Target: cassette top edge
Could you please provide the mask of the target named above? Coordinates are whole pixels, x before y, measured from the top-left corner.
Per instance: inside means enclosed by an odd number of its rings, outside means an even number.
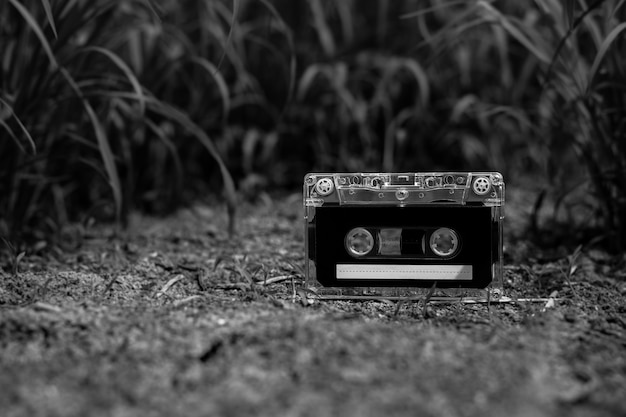
[[[398,206],[432,204],[466,204],[498,207],[504,205],[504,184],[502,175],[497,172],[427,172],[379,173],[310,173],[305,176],[304,187],[305,207],[318,207],[324,205],[394,205]]]

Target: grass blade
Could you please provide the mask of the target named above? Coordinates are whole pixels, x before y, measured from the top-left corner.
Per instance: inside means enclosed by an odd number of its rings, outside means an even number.
[[[437,3],[433,6],[424,8],[416,11],[410,12],[405,13],[400,16],[400,19],[404,19],[415,18],[436,11],[450,7],[461,5],[465,5],[468,3],[467,0],[455,0],[457,1],[439,2],[434,2]]]
[[[297,91],[297,99],[301,100],[305,99],[313,84],[313,83],[318,76],[323,76],[329,79],[331,78],[328,67],[326,65],[316,64],[312,64],[301,75]]]
[[[122,206],[123,200],[121,183],[115,162],[115,159],[106,134],[92,106],[84,96],[79,87],[66,69],[60,68],[61,73],[75,93],[81,100],[92,125],[97,141],[99,150],[102,158],[109,183],[113,193],[114,200],[116,211],[116,222],[119,224],[122,219]]]
[[[131,69],[118,55],[107,49],[97,46],[85,47],[81,52],[89,52],[91,51],[99,53],[107,57],[122,71],[133,87],[137,95],[140,107],[141,114],[145,114],[146,100],[141,84]]]
[[[560,55],[562,49],[565,45],[566,42],[574,32],[575,29],[581,24],[588,14],[589,14],[599,6],[604,0],[598,0],[591,5],[581,14],[571,24],[566,34],[562,36],[555,50],[552,55],[548,68],[544,77],[544,83],[548,83],[550,80],[557,59]]]
[[[611,19],[613,19],[615,15],[623,5],[624,4],[626,0],[620,0],[611,13],[610,18]]]
[[[0,99],[0,104],[6,106],[9,111],[20,127],[22,131],[26,137],[32,153],[32,155],[36,155],[37,151],[36,145],[32,137],[27,129],[13,110],[13,108],[4,100]],[[13,133],[13,132],[3,121],[3,127],[7,128],[7,132],[14,138],[20,148],[25,152],[24,148],[22,147],[17,138]]]
[[[292,101],[295,89],[296,79],[296,66],[295,45],[292,31],[281,17],[280,13],[277,10],[268,0],[261,0],[261,2],[269,11],[274,17],[286,39],[289,49],[291,53],[289,61],[289,81],[287,95],[285,101],[285,109]]]
[[[90,104],[87,100],[83,100],[83,104],[87,112],[94,130],[97,140],[101,156],[103,160],[108,179],[113,193],[116,210],[116,222],[119,224],[121,220],[122,212],[122,204],[123,202],[121,184],[114,158],[115,159],[105,132],[96,115],[95,112]]]
[[[239,11],[240,3],[239,5],[239,0],[233,0],[233,7],[231,21],[225,44],[224,44],[222,53],[218,61],[217,68],[221,68],[222,63],[225,58],[227,53],[227,49],[229,45],[232,41],[233,32],[236,24]]]
[[[521,44],[537,58],[544,63],[550,63],[550,57],[545,52],[541,50],[519,29],[512,23],[510,19],[503,15],[490,4],[485,1],[480,0],[477,4],[483,7],[484,10],[488,12],[490,16],[496,20],[509,34]]]
[[[174,174],[177,190],[180,192],[182,192],[184,184],[183,183],[183,165],[180,158],[179,154],[173,142],[169,138],[166,132],[149,119],[145,120],[146,125],[162,142],[168,151],[171,153],[174,165],[175,175]]]
[[[574,12],[575,8],[576,0],[566,0],[565,3],[565,15],[568,29],[572,29],[574,21]]]
[[[332,56],[335,54],[336,48],[335,40],[329,26],[320,0],[310,0],[308,1],[314,21],[313,25],[317,33],[319,41],[326,56]]]
[[[44,50],[48,57],[53,69],[58,69],[58,63],[55,57],[51,47],[43,32],[41,28],[32,15],[21,3],[16,0],[8,0],[19,12],[38,38]]]
[[[0,120],[0,127],[4,128],[4,129],[13,140],[16,145],[20,150],[24,155],[27,151],[26,150],[21,143],[19,139],[15,134],[11,128],[1,119]]]
[[[587,86],[587,93],[588,93],[597,72],[604,57],[613,43],[616,39],[626,28],[626,22],[623,22],[614,28],[607,36],[602,43],[595,57],[589,74]]]
[[[426,73],[420,64],[416,60],[408,58],[410,59],[404,59],[399,62],[400,67],[406,68],[414,77],[418,84],[419,88],[419,99],[422,105],[425,107],[427,106],[430,99],[430,85]]]
[[[226,82],[220,73],[217,67],[210,62],[204,58],[200,57],[194,57],[191,61],[204,68],[211,77],[217,86],[220,93],[222,103],[223,111],[223,119],[225,120],[227,116],[230,109],[230,100],[229,89]]]
[[[43,7],[49,23],[55,37],[55,39],[59,39],[58,38],[55,22],[52,13],[51,6],[49,0],[42,0],[42,5]]]
[[[175,121],[190,132],[193,136],[197,138],[217,163],[221,174],[229,217],[229,223],[228,228],[231,235],[235,233],[235,218],[237,203],[237,196],[235,184],[229,171],[222,159],[215,145],[209,136],[195,123],[184,113],[167,103],[155,99],[149,101],[152,110],[167,118]]]
[[[161,23],[161,21],[160,12],[161,12],[159,4],[150,0],[143,0],[143,4],[145,4],[147,8],[151,11],[153,15],[157,20],[157,22]]]

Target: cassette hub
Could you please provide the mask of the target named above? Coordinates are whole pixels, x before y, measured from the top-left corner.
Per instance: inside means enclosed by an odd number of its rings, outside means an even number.
[[[454,255],[458,248],[459,242],[457,234],[451,229],[445,227],[436,230],[431,236],[430,241],[430,246],[435,254],[444,257],[448,257]]]
[[[370,232],[366,229],[362,228],[355,228],[350,230],[346,236],[346,248],[350,254],[354,256],[359,257],[366,255],[371,252],[374,246],[374,238]]]

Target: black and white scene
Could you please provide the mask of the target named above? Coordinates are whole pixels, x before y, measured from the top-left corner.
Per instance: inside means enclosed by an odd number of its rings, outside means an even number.
[[[0,0],[0,417],[250,416],[601,417],[626,417],[626,0]]]

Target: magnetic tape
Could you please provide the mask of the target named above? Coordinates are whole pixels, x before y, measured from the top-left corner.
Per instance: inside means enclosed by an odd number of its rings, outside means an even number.
[[[441,172],[411,173],[310,173],[305,176],[304,187],[306,274],[306,293],[325,299],[419,298],[426,289],[436,289],[439,297],[498,298],[502,290],[502,247],[504,196],[503,176],[496,172]]]

